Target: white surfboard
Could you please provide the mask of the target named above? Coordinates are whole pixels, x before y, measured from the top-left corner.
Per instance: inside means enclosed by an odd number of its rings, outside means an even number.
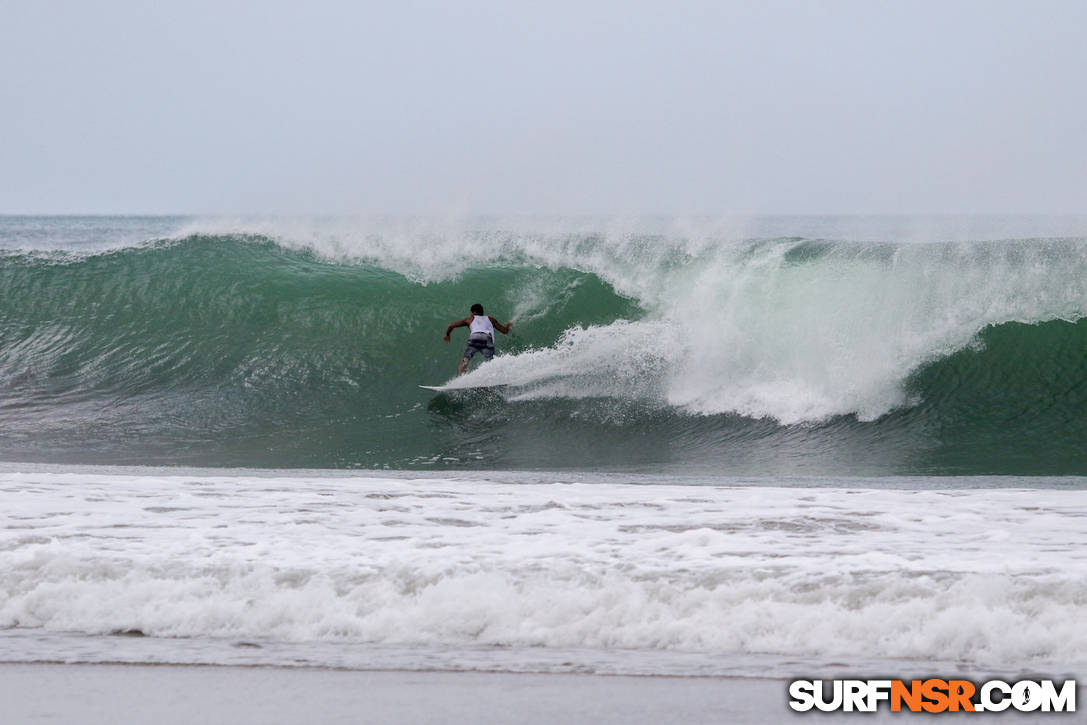
[[[470,386],[459,386],[443,385],[433,386],[419,384],[419,388],[425,389],[437,392],[462,392],[485,391],[491,391],[509,387],[505,384]]]

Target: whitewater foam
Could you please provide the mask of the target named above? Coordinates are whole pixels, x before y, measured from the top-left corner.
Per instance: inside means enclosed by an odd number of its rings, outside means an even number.
[[[664,484],[505,484],[476,479],[388,479],[364,477],[4,473],[0,480],[0,626],[95,634],[135,631],[156,637],[243,638],[289,642],[314,641],[445,647],[481,646],[650,650],[718,654],[958,660],[986,665],[1082,665],[1087,644],[1084,631],[1087,493],[1081,491],[969,490],[941,491],[673,486]]]
[[[921,366],[978,343],[978,334],[987,327],[1011,321],[1032,323],[1079,319],[1087,308],[1087,290],[1079,282],[1087,272],[1087,248],[1078,243],[1009,243],[905,246],[825,244],[788,240],[720,246],[680,265],[657,262],[637,275],[586,259],[566,258],[566,264],[591,271],[609,281],[620,293],[632,295],[647,312],[645,320],[619,322],[590,332],[573,328],[545,355],[529,351],[477,375],[480,382],[530,386],[520,397],[650,394],[686,411],[701,414],[734,413],[793,424],[852,414],[867,422],[909,403],[906,382]],[[547,385],[539,384],[545,370],[554,373]]]

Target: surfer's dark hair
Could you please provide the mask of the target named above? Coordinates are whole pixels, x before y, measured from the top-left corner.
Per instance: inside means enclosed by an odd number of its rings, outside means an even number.
[[[471,306],[470,310],[473,314],[480,315],[484,315],[484,309],[481,303],[476,303]]]

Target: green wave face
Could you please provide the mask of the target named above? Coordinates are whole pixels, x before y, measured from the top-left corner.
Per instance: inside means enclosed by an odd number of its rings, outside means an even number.
[[[26,460],[269,466],[404,466],[434,460],[448,464],[462,462],[464,440],[456,426],[427,410],[431,395],[416,386],[441,383],[454,375],[466,337],[460,329],[452,344],[441,343],[447,323],[466,316],[471,303],[485,299],[498,316],[512,309],[509,296],[529,289],[548,310],[525,323],[523,333],[499,340],[500,351],[511,354],[526,347],[525,339],[555,339],[570,320],[591,326],[638,314],[638,308],[592,275],[564,269],[540,275],[533,269],[504,268],[466,271],[454,281],[422,284],[374,266],[325,263],[310,254],[287,250],[263,239],[194,238],[91,256],[13,254],[0,259],[0,273],[7,300],[0,312],[0,366],[5,371],[0,419],[0,458]]]
[[[559,469],[742,474],[1087,474],[1087,322],[1080,321],[1087,247],[1081,239],[988,245],[865,245],[785,239],[716,248],[677,249],[654,237],[612,245],[587,236],[544,242],[477,237],[449,274],[433,272],[455,257],[445,248],[414,247],[410,264],[370,248],[348,259],[254,235],[191,234],[178,239],[102,251],[8,251],[0,255],[0,459],[24,461],[270,467]],[[500,320],[516,319],[513,336],[498,336],[499,357],[469,375],[468,383],[502,387],[437,394],[416,387],[452,379],[467,335],[460,328],[449,346],[441,341],[447,323],[465,316],[475,301]]]
[[[938,472],[1012,474],[1082,474],[1087,471],[1087,319],[1073,323],[1060,321],[1031,324],[1011,322],[986,328],[979,336],[979,344],[921,368],[908,383],[920,404],[898,416],[908,427],[919,432],[927,442],[914,467]]]

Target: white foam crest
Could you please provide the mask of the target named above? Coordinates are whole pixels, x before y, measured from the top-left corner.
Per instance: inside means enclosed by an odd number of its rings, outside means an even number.
[[[696,412],[736,411],[753,416],[770,416],[788,424],[816,420],[830,415],[856,413],[860,419],[873,419],[906,402],[903,386],[908,376],[922,364],[976,343],[976,335],[986,326],[1011,321],[1075,320],[1087,311],[1087,289],[1077,282],[1087,270],[1087,247],[1004,245],[838,247],[799,262],[790,260],[789,254],[805,250],[780,243],[759,249],[741,264],[730,262],[701,266],[681,289],[685,291],[661,302],[660,314],[680,326],[691,345],[669,378],[668,395],[670,402]]]
[[[834,246],[821,251],[787,243],[722,246],[700,262],[663,270],[654,282],[642,281],[640,301],[650,312],[646,320],[567,336],[546,354],[533,350],[478,374],[483,382],[530,386],[520,396],[575,395],[588,388],[598,395],[626,396],[648,392],[694,414],[734,412],[794,424],[849,413],[869,421],[907,403],[904,382],[919,366],[976,343],[984,327],[1011,321],[1077,320],[1087,309],[1087,289],[1079,282],[1087,272],[1087,247],[1040,243],[939,246]],[[657,384],[630,383],[660,374]],[[544,385],[546,375],[556,376],[551,385]]]
[[[611,397],[622,391],[624,395],[648,398],[660,397],[665,377],[664,362],[681,344],[667,324],[653,322],[634,322],[622,320],[606,326],[576,327],[567,330],[553,347],[529,350],[514,356],[498,356],[489,364],[480,366],[464,377],[449,382],[449,388],[468,388],[480,386],[511,385],[516,387],[510,394],[511,399],[525,399],[559,397]]]
[[[655,294],[644,281],[641,300],[651,313],[645,321],[566,335],[550,352],[530,351],[478,374],[481,382],[529,386],[520,396],[596,394],[624,396],[648,391],[694,413],[736,412],[792,424],[850,413],[871,420],[907,402],[903,383],[920,365],[977,343],[977,334],[986,326],[1011,321],[1076,320],[1087,310],[1087,290],[1078,282],[1087,272],[1087,248],[994,245],[838,248],[800,262],[788,257],[799,250],[794,242],[749,247],[724,247],[700,264],[670,269],[658,277]],[[647,377],[661,375],[655,384],[646,384]]]
[[[334,260],[371,262],[423,283],[453,279],[468,269],[507,264],[527,264],[555,269],[570,268],[599,274],[626,294],[641,297],[641,283],[647,280],[645,273],[676,257],[699,253],[711,241],[704,237],[662,236],[658,243],[646,244],[643,225],[621,220],[560,219],[398,218],[272,218],[206,219],[192,221],[175,234],[179,239],[196,234],[221,235],[261,235],[290,248],[304,249]]]
[[[394,480],[366,477],[145,476],[11,473],[0,476],[0,510],[9,512],[0,534],[0,625],[95,634],[134,630],[157,636],[260,638],[279,641],[340,641],[433,646],[535,646],[551,648],[633,648],[725,654],[760,653],[960,660],[988,665],[1073,664],[1087,660],[1087,632],[1080,626],[1087,612],[1087,532],[1082,525],[1087,492],[999,490],[920,491],[594,484],[500,484],[477,480]]]

